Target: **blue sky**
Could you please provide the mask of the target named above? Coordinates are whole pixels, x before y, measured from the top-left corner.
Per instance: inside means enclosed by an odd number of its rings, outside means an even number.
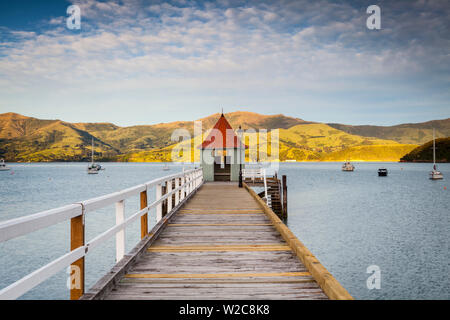
[[[223,107],[225,112],[241,110],[270,114],[281,113],[311,121],[387,125],[450,118],[450,1],[410,1],[281,1],[194,1],[190,0],[154,1],[131,0],[125,1],[30,1],[0,1],[0,112],[14,112],[41,118],[60,119],[72,122],[111,122],[121,125],[148,124],[181,120],[194,120],[219,111]],[[366,7],[375,3],[381,7],[381,30],[367,30],[366,25]],[[81,31],[66,29],[66,9],[71,3],[81,7]]]

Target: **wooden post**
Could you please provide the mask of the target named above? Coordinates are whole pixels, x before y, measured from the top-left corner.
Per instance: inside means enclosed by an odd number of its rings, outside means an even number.
[[[283,212],[283,219],[287,219],[288,215],[287,208],[287,176],[285,175],[282,176],[283,196],[283,204],[282,208]]]
[[[239,173],[239,178],[238,187],[241,188],[243,187],[242,180],[242,168],[240,168]]]
[[[177,206],[179,204],[180,200],[180,192],[179,190],[175,192],[175,206]],[[179,183],[180,179],[178,178],[176,178],[175,181],[175,189],[177,189],[178,188],[180,184]]]
[[[167,213],[167,207],[168,199],[166,198],[162,203],[162,217],[164,217]],[[167,183],[166,181],[166,185],[162,186],[162,196],[166,194],[167,192]]]
[[[118,262],[124,257],[125,251],[125,229],[122,229],[116,233],[116,262]],[[116,225],[117,225],[123,222],[125,218],[124,213],[124,200],[123,200],[116,203]]]
[[[185,197],[188,196],[189,192],[190,194],[190,175],[189,173],[186,177],[186,182],[185,193]]]
[[[185,197],[185,185],[184,187],[185,181],[185,176],[184,176],[182,177],[181,178],[181,184],[179,185],[183,186],[180,191],[181,191],[180,194],[180,200],[183,200]]]
[[[145,214],[141,216],[141,239],[143,239],[148,233],[148,215],[146,212]],[[147,199],[147,190],[140,192],[140,208],[141,210],[147,207],[148,204]]]
[[[84,256],[71,264],[70,269],[70,300],[77,300],[81,298],[85,291],[85,261]],[[71,240],[70,249],[71,251],[85,245],[85,228],[83,219],[83,215],[77,217],[71,218]]]
[[[156,219],[158,223],[162,218],[162,204],[161,202],[156,205]],[[160,184],[159,183],[156,187],[156,200],[158,200],[161,198],[162,194],[162,185]]]
[[[172,207],[173,195],[170,195],[167,199],[167,210],[166,214],[170,212],[172,209]],[[169,193],[173,190],[172,189],[173,180],[169,180],[168,182],[167,180],[167,193]]]

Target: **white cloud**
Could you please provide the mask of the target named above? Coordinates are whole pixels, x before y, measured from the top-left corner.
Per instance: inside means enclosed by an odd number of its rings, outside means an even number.
[[[426,29],[425,22],[435,29],[445,22],[445,13],[450,12],[447,5],[438,6],[444,13],[444,18],[436,13],[436,9],[418,1],[414,4],[421,9],[423,18],[414,13],[403,12],[400,20],[386,14],[385,29],[372,35],[365,28],[365,10],[359,11],[346,4],[336,4],[325,1],[305,2],[301,1],[267,2],[256,1],[231,7],[210,3],[203,8],[188,2],[149,4],[141,1],[107,2],[86,0],[75,2],[81,7],[82,31],[75,33],[60,27],[40,34],[10,31],[16,40],[0,47],[0,80],[7,80],[8,86],[0,88],[0,93],[30,89],[52,92],[55,87],[65,88],[66,92],[91,91],[125,90],[167,89],[178,88],[215,90],[219,92],[223,89],[252,92],[266,86],[302,92],[323,92],[324,88],[331,91],[352,90],[356,80],[375,78],[379,79],[421,75],[434,70],[448,70],[450,65],[448,33],[434,33]],[[415,30],[417,35],[402,39],[409,30]],[[50,19],[49,24],[54,25],[61,21],[62,17]],[[448,83],[448,73],[444,78]]]

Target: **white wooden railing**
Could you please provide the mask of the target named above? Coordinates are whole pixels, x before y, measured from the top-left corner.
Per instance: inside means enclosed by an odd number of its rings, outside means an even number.
[[[175,199],[175,207],[195,192],[203,184],[203,170],[199,168],[163,177],[117,192],[80,202],[22,217],[6,221],[0,223],[0,243],[70,219],[71,225],[71,251],[6,287],[0,290],[0,299],[16,299],[39,284],[68,266],[79,268],[81,283],[80,288],[71,288],[71,299],[79,299],[84,293],[84,258],[88,252],[100,245],[113,236],[116,235],[116,262],[120,261],[125,255],[125,228],[136,219],[141,218],[141,239],[145,238],[148,234],[148,219],[147,215],[150,209],[156,208],[156,220],[161,221],[163,213],[162,206],[164,200],[168,199],[167,204],[167,215],[172,211],[172,200]],[[87,213],[115,204],[116,214],[116,225],[87,242],[84,239],[84,218]],[[141,209],[125,219],[124,210],[125,199],[139,194],[141,198]],[[147,204],[147,192],[154,186],[156,190],[156,199],[152,204]],[[163,185],[166,185],[166,194],[162,193]],[[174,182],[175,187],[171,188]]]
[[[265,169],[261,169],[263,175],[264,187],[266,203],[269,207],[270,205],[268,195],[268,191],[266,175],[266,171]]]
[[[263,177],[263,169],[261,168],[246,168],[242,170],[242,175],[243,179],[247,179],[246,178],[253,180],[251,181],[255,181],[257,179],[262,179]]]
[[[265,168],[246,168],[242,170],[242,178],[245,179],[247,178],[252,180],[254,183],[256,179],[262,180],[264,184],[264,188],[266,204],[269,205],[268,191],[267,187],[266,170]]]

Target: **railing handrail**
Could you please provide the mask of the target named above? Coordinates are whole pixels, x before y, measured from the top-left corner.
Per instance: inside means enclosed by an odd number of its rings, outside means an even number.
[[[138,194],[146,190],[151,187],[169,180],[182,177],[202,169],[193,169],[191,170],[155,179],[143,184],[140,184],[126,189],[75,203],[25,216],[0,222],[0,243],[58,223],[74,217],[82,215],[84,209],[84,214],[113,204],[117,202]]]
[[[247,178],[249,178],[253,180],[253,181],[257,178],[262,178],[262,168],[244,168],[242,171],[242,175],[244,179]]]
[[[112,236],[117,235],[136,219],[145,215],[153,208],[157,207],[157,220],[161,218],[160,214],[162,202],[176,193],[183,190],[181,197],[175,196],[175,203],[180,202],[199,188],[203,182],[202,167],[159,178],[150,181],[121,191],[112,193],[80,202],[18,218],[0,222],[0,243],[19,236],[24,235],[69,219],[79,217],[89,211],[93,211],[110,205],[114,203],[119,203],[130,197],[143,192],[146,193],[150,187],[157,186],[157,197],[155,201],[141,209],[122,221],[117,220],[118,209],[116,205],[116,225],[103,232],[84,244],[79,246],[6,287],[0,290],[0,299],[13,299],[17,298],[66,267],[83,258],[93,248],[103,243]],[[160,191],[162,183],[171,182],[166,194],[162,195]],[[172,182],[175,178],[175,187],[172,191]],[[124,247],[124,238],[120,238],[123,243],[119,246]],[[119,260],[123,257],[123,253],[115,259]],[[123,211],[118,212],[123,215]],[[170,209],[172,204],[170,200]]]

